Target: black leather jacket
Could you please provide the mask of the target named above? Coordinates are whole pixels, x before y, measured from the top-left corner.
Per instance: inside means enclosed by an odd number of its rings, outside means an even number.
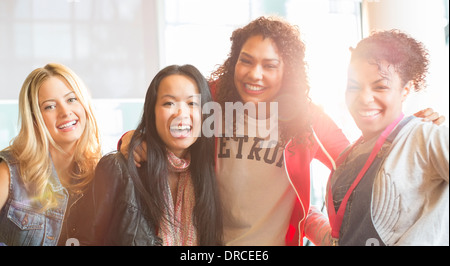
[[[92,194],[94,210],[94,215],[92,222],[93,239],[91,244],[96,245],[144,246],[162,245],[162,240],[155,233],[155,226],[151,225],[147,218],[145,213],[141,207],[135,187],[128,172],[125,159],[121,153],[112,153],[103,157],[97,165],[96,172],[90,192]]]

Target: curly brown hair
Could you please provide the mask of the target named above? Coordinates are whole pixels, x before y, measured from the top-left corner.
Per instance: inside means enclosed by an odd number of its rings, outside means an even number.
[[[428,58],[429,54],[424,45],[408,35],[396,29],[385,31],[373,31],[370,36],[360,41],[356,47],[351,49],[352,52],[351,61],[359,59],[363,59],[375,64],[380,65],[380,61],[385,61],[392,65],[405,85],[408,81],[413,81],[415,91],[421,91],[426,85],[425,78],[428,71],[429,60]]]
[[[259,35],[273,40],[277,47],[284,64],[284,68],[282,89],[279,94],[277,99],[279,108],[279,123],[281,135],[281,139],[285,141],[299,135],[310,132],[310,126],[309,107],[311,101],[309,97],[309,85],[306,72],[305,51],[305,45],[300,37],[300,33],[297,26],[291,24],[278,17],[259,17],[245,26],[234,31],[230,39],[232,43],[231,50],[228,57],[222,65],[211,74],[210,81],[216,89],[216,99],[224,109],[225,102],[237,102],[242,101],[237,91],[234,81],[235,66],[237,62],[242,48],[246,41],[251,37]]]

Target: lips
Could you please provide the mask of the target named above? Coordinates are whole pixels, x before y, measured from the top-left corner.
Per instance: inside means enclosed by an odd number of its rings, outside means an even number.
[[[78,120],[72,120],[70,121],[66,121],[61,124],[58,126],[56,127],[60,130],[65,131],[69,131],[73,129],[78,123]]]
[[[266,87],[258,85],[250,84],[244,84],[244,86],[246,93],[251,94],[258,94],[263,93],[266,89]]]
[[[356,113],[360,114],[358,115],[364,118],[369,118],[374,117],[378,115],[383,111],[380,110],[360,110]]]

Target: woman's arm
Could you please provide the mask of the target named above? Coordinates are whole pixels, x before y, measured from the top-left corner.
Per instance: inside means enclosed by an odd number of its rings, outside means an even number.
[[[335,162],[341,152],[345,150],[350,144],[346,137],[340,128],[335,124],[333,120],[318,107],[314,111],[313,119],[314,122],[312,126],[315,140],[318,144],[319,148],[314,156],[314,157],[320,161],[330,169],[334,167],[334,162],[331,162],[329,156]]]
[[[0,210],[2,209],[6,202],[8,197],[9,191],[10,174],[9,169],[6,163],[4,162],[0,162]]]
[[[130,143],[135,130],[131,130],[122,135],[122,136],[119,141],[117,146],[117,150],[126,158],[128,158],[129,149],[129,145]],[[147,146],[145,141],[143,141],[141,145],[136,148],[133,152],[134,158],[135,163],[137,167],[141,167],[141,163],[146,161],[147,159]]]
[[[432,136],[426,139],[429,154],[428,155],[431,164],[439,175],[448,183],[449,181],[449,129],[445,125],[440,127],[432,127],[430,135]]]
[[[319,246],[327,246],[331,245],[331,227],[327,216],[320,211],[316,206],[311,206],[305,224],[305,235],[314,245]]]

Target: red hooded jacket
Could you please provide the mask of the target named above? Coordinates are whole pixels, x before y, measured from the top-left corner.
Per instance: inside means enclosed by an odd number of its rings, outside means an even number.
[[[284,150],[284,163],[287,175],[297,195],[297,200],[291,218],[286,237],[286,245],[294,246],[297,245],[303,245],[303,238],[305,235],[305,221],[309,211],[310,205],[310,165],[312,160],[316,159],[320,161],[330,169],[332,169],[334,162],[342,151],[350,144],[346,137],[329,116],[324,113],[319,107],[313,105],[312,112],[313,116],[311,121],[314,121],[312,127],[315,141],[312,143],[295,144],[293,140],[289,141]],[[216,87],[214,81],[210,85],[212,96],[215,98]]]
[[[304,230],[306,217],[308,214],[310,206],[310,165],[312,160],[316,159],[320,161],[330,169],[332,169],[334,162],[339,155],[349,144],[349,142],[343,133],[331,119],[330,117],[316,107],[318,109],[314,112],[313,119],[314,122],[312,126],[315,136],[315,140],[313,143],[299,144],[296,145],[292,140],[287,144],[284,152],[285,168],[289,179],[297,195],[297,199],[292,216],[291,215],[290,227],[286,236],[286,245],[303,245],[303,237],[306,235]]]

